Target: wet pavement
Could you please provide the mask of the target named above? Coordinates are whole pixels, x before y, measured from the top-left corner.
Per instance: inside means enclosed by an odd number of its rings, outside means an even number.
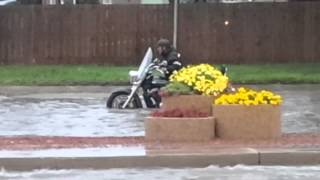
[[[54,149],[45,149],[33,150],[35,149],[29,150],[0,150],[0,158],[21,158],[28,157],[26,158],[38,157],[42,158],[55,157],[63,158],[70,157],[74,158],[83,157],[89,158],[92,157],[114,157],[137,156],[145,156],[146,154],[145,147],[143,146],[125,146],[120,145],[116,146],[110,146],[106,148],[99,147],[91,148],[70,148],[64,149],[66,148]]]
[[[94,158],[101,156],[130,156],[134,155],[139,158],[151,152],[145,150],[142,137],[137,137],[124,142],[117,139],[113,140],[112,146],[107,147],[109,141],[95,138],[105,136],[144,136],[143,118],[149,114],[151,110],[109,110],[105,108],[105,101],[110,92],[119,87],[55,87],[23,88],[19,87],[9,88],[0,88],[0,136],[34,135],[49,136],[90,136],[94,139],[78,139],[66,138],[58,139],[46,137],[42,139],[16,137],[16,140],[3,137],[1,142],[8,147],[20,149],[27,147],[25,150],[13,151],[9,149],[0,151],[0,157],[26,157],[32,161],[33,157],[59,157],[75,158],[84,156]],[[10,171],[3,169],[0,173],[0,179],[30,180],[45,179],[60,180],[75,179],[80,180],[95,179],[99,180],[106,179],[116,180],[129,179],[135,180],[146,179],[197,180],[239,180],[244,179],[267,180],[289,180],[293,179],[304,180],[315,180],[320,179],[320,166],[252,166],[239,165],[226,167],[212,166],[201,168],[181,168],[177,169],[169,168],[123,168],[104,170],[83,169],[79,170],[48,170],[44,169],[24,172]],[[282,128],[285,133],[320,132],[320,85],[265,85],[258,88],[270,89],[282,95],[284,99],[282,118]],[[292,137],[279,142],[273,142],[273,145],[288,147],[319,147],[319,138],[308,136],[304,138]],[[217,149],[215,147],[227,147],[231,149],[242,147],[243,143],[238,144],[233,142],[221,145],[219,140],[203,146],[196,145],[199,149],[193,147],[185,148],[199,151],[205,149]],[[160,145],[167,154],[179,150],[180,145],[169,145],[166,149],[161,144],[154,146],[156,153],[162,153],[159,149]],[[260,142],[257,148],[270,146],[268,142]],[[117,145],[128,143],[132,145],[125,148]],[[250,143],[245,143],[245,147],[255,147]],[[87,162],[82,162],[88,166],[94,165]],[[292,143],[286,146],[291,139]],[[58,149],[45,149],[49,147]],[[97,147],[104,144],[105,147]],[[31,148],[41,148],[36,150]]]
[[[195,168],[173,169],[166,168],[140,169],[121,169],[99,170],[37,170],[29,172],[13,172],[2,170],[0,173],[0,179],[30,180],[46,179],[49,180],[66,180],[70,179],[83,180],[91,179],[100,180],[125,180],[123,179],[138,180],[144,179],[153,180],[165,179],[176,180],[294,180],[318,180],[320,177],[320,166],[305,166],[301,167],[293,166],[289,167],[279,166],[249,166],[239,165],[232,167],[225,167],[211,166],[204,168]]]
[[[258,89],[265,89],[274,91],[279,94],[283,96],[284,102],[282,108],[282,128],[283,132],[288,133],[296,133],[309,132],[320,133],[320,85],[314,85],[262,85],[250,86]]]
[[[106,99],[113,90],[124,88],[108,86],[109,87],[0,87],[0,136],[34,135],[47,136],[92,136],[96,137],[107,136],[144,136],[144,131],[143,119],[150,113],[150,110],[109,110],[105,108]],[[284,133],[298,133],[307,132],[320,133],[320,85],[260,85],[252,87],[260,89],[265,89],[272,90],[280,94],[284,97],[284,102],[282,110],[282,128]]]
[[[147,115],[148,110],[141,110],[137,111],[127,110],[110,110],[106,109],[105,105],[108,94],[99,92],[94,93],[90,92],[82,92],[68,93],[63,92],[59,93],[43,93],[19,95],[0,96],[0,127],[2,130],[0,136],[30,135],[51,136],[128,136],[126,135],[136,136],[143,135],[143,117]]]

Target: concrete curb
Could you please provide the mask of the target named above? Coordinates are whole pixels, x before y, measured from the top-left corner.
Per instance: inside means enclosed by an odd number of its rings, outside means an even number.
[[[141,168],[164,167],[172,168],[193,167],[205,167],[214,164],[225,166],[230,165],[244,164],[249,165],[256,165],[258,162],[258,154],[238,154],[236,155],[187,155],[171,156],[167,155],[163,156],[140,156],[118,157],[88,157],[66,158],[1,158],[0,163],[3,168],[7,170],[24,171],[28,171],[36,169],[100,169],[123,168]]]
[[[302,149],[298,150],[263,150],[259,151],[259,165],[290,165],[288,166],[295,165],[316,165],[320,164],[320,149]]]
[[[195,167],[206,167],[211,165],[232,166],[239,164],[250,165],[286,165],[290,166],[297,165],[313,165],[320,164],[320,149],[314,150],[258,150],[246,148],[248,149],[235,150],[234,152],[227,150],[224,154],[223,151],[212,153],[184,154],[179,153],[177,154],[148,154],[144,156],[128,156],[106,157],[34,157],[30,158],[26,157],[0,158],[0,163],[3,168],[7,170],[22,171],[28,171],[36,169],[100,169],[123,168],[150,168],[161,167],[172,168]]]

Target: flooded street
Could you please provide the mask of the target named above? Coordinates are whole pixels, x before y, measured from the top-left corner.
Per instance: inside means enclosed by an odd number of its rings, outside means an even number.
[[[40,89],[0,89],[0,136],[38,135],[43,136],[90,136],[94,137],[103,136],[144,136],[143,119],[152,111],[147,109],[133,110],[111,110],[105,108],[106,99],[112,91],[121,87],[106,87],[80,89],[46,88],[40,87]],[[49,179],[56,180],[67,180],[71,179],[80,180],[94,179],[99,180],[121,180],[125,179],[136,180],[144,179],[153,180],[161,179],[180,180],[245,180],[249,179],[260,180],[320,180],[320,166],[250,166],[238,165],[233,167],[210,166],[205,168],[182,168],[178,169],[168,168],[135,168],[131,169],[125,168],[117,169],[95,170],[91,169],[83,170],[50,170],[44,169],[24,172],[8,171],[4,169],[0,172],[0,179],[25,180]],[[251,87],[262,89],[272,90],[283,96],[284,102],[282,109],[282,128],[284,133],[320,132],[320,85],[260,85]],[[50,156],[55,157],[59,153],[67,157],[74,157],[84,155],[82,149],[68,149],[70,150],[53,151],[49,150],[24,152],[3,151],[4,157],[9,157],[19,155],[32,157],[32,155],[41,156]],[[103,149],[89,149],[95,157],[104,154],[135,153],[139,155],[144,155],[143,147],[133,147],[124,151],[120,148],[115,147],[107,151]]]
[[[26,90],[15,91],[8,89],[4,90],[0,88],[0,136],[34,135],[49,136],[140,136],[144,135],[143,119],[150,113],[150,110],[143,109],[137,110],[111,110],[105,108],[105,101],[111,91],[122,87],[110,87],[88,88],[80,90],[54,90],[50,89],[44,90],[36,90],[38,91]],[[320,132],[320,85],[260,85],[258,86],[250,86],[260,89],[265,89],[272,90],[282,95],[284,99],[284,103],[282,109],[282,126],[283,132],[289,133],[298,132]]]
[[[288,133],[296,133],[309,132],[320,133],[320,85],[260,85],[256,86],[250,86],[257,89],[264,89],[271,90],[275,92],[280,94],[283,98],[284,102],[282,106],[282,131]]]
[[[85,180],[89,179],[102,180],[108,179],[109,180],[125,180],[123,179],[138,180],[144,179],[153,180],[165,179],[176,180],[252,180],[306,180],[318,180],[320,177],[320,166],[287,167],[279,166],[245,166],[240,165],[233,167],[224,167],[212,166],[205,168],[168,169],[164,168],[154,169],[114,169],[97,171],[99,170],[38,170],[30,172],[7,172],[3,170],[0,174],[0,179],[29,180],[45,179],[50,180],[66,180],[70,179],[77,180]]]
[[[63,99],[51,99],[17,98],[8,98],[1,101],[0,108],[0,126],[1,130],[0,135],[7,135],[11,136],[16,135],[36,135],[69,136],[139,136],[143,135],[143,117],[147,114],[146,110],[137,111],[127,110],[120,111],[118,110],[107,110],[105,107],[105,101],[101,98],[89,98],[73,99],[75,98]]]

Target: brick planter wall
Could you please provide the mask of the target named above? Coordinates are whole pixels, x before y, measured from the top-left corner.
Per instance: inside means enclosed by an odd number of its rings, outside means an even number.
[[[195,95],[175,95],[177,96],[172,96],[162,97],[162,104],[161,108],[164,109],[172,109],[176,108],[187,109],[194,109],[203,112],[205,112],[211,115],[212,113],[212,103],[214,99],[214,97],[213,96]]]
[[[281,106],[267,105],[248,106],[242,105],[213,105],[212,112],[213,110],[213,115],[216,119],[216,137],[224,139],[268,139],[277,138],[281,136]]]
[[[215,127],[214,119],[213,117],[199,118],[179,118],[157,117],[149,117],[145,119],[145,139],[148,141],[165,141],[169,142],[204,141],[208,141],[213,139],[215,135],[214,131]]]

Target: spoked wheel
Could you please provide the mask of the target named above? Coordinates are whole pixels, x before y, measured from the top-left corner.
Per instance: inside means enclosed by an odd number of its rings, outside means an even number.
[[[106,104],[107,108],[122,109],[122,107],[126,101],[130,93],[125,91],[119,91],[112,93],[108,99]],[[129,109],[143,108],[140,100],[138,96],[136,95],[134,95],[132,99],[129,103],[126,108]]]

